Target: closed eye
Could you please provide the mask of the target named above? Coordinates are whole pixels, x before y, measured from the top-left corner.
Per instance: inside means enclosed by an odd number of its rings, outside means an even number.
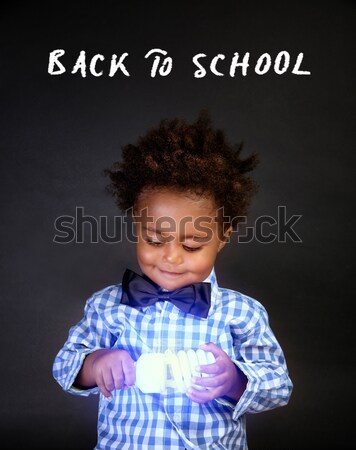
[[[154,246],[158,247],[156,246],[161,246],[163,243],[159,241],[155,241],[147,239],[145,239],[145,243],[146,242],[150,245]]]
[[[146,238],[143,240],[148,244],[152,246],[157,247],[161,246],[165,243],[164,242],[156,241]],[[203,247],[191,247],[186,245],[182,245],[183,249],[189,252],[194,252],[198,251]]]
[[[200,250],[203,247],[191,247],[184,245],[183,246],[183,247],[186,251],[193,252]]]

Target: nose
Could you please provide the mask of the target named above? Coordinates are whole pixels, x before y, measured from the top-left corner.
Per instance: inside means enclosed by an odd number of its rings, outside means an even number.
[[[182,263],[183,261],[183,257],[181,252],[178,246],[173,243],[165,244],[165,248],[163,256],[163,261],[168,263],[171,264],[177,265]]]

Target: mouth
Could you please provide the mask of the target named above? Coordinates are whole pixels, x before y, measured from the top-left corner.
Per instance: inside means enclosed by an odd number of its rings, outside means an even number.
[[[160,273],[164,276],[168,278],[169,278],[173,279],[178,278],[184,274],[182,273],[174,272],[170,271],[166,271],[161,269],[159,269]]]

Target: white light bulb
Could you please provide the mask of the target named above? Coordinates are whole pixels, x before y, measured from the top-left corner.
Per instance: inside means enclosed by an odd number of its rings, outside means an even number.
[[[135,363],[136,369],[136,386],[144,393],[164,393],[167,388],[173,388],[177,391],[183,393],[192,385],[192,377],[209,376],[208,374],[201,374],[195,370],[198,365],[205,365],[215,363],[215,356],[210,352],[206,352],[200,349],[196,350],[190,349],[186,351],[181,350],[176,353],[171,350],[166,350],[165,353],[150,353],[142,354]],[[204,387],[195,385],[194,387],[204,390]]]

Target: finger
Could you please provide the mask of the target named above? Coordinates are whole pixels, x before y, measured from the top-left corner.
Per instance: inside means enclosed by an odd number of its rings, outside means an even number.
[[[111,391],[115,388],[115,384],[112,372],[110,368],[105,368],[102,373],[102,377],[103,383],[107,391]]]
[[[124,387],[124,382],[125,384],[121,361],[120,361],[112,367],[111,371],[115,389],[120,389]]]
[[[107,399],[111,400],[113,398],[111,393],[106,388],[104,384],[99,383],[98,386],[98,387],[100,391]]]
[[[221,386],[226,382],[226,378],[223,374],[219,376],[207,377],[193,377],[192,380],[192,384],[195,385],[201,386],[207,388],[215,388]]]
[[[97,381],[97,385],[101,393],[108,399],[112,399],[112,395],[110,391],[107,389],[103,379],[102,375],[101,375],[99,380]]]
[[[214,362],[216,363],[205,365],[201,365],[197,367],[197,371],[198,371],[201,373],[213,375],[217,375],[222,373],[224,371],[223,366],[220,362]]]
[[[113,375],[114,385],[115,389],[120,389],[124,387],[124,377],[121,366],[113,373]]]
[[[209,350],[214,356],[216,360],[219,356],[221,356],[225,354],[225,353],[222,349],[215,344],[211,342],[203,344],[202,343],[199,347],[203,350],[208,352]]]
[[[202,390],[198,390],[191,387],[186,391],[186,395],[193,401],[197,403],[205,403],[219,397],[220,389]]]
[[[127,358],[123,358],[122,362],[122,366],[123,374],[125,382],[125,385],[129,386],[129,387],[134,385],[135,383],[135,367],[134,362],[130,356],[129,357],[129,354]]]

